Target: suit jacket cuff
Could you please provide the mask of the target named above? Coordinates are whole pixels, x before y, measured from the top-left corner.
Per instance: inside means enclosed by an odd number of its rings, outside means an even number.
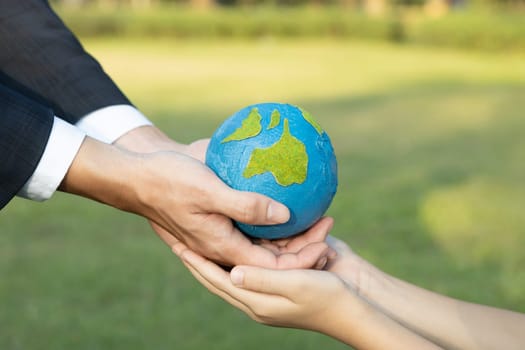
[[[34,172],[22,189],[18,192],[18,196],[38,201],[43,201],[50,198],[56,190],[65,176],[77,153],[85,137],[85,133],[79,129],[56,117],[55,116],[50,136],[43,154]]]
[[[112,143],[128,132],[138,127],[153,124],[138,110],[130,105],[115,105],[102,108],[90,113],[77,122],[76,126],[83,131],[89,136],[105,143]]]

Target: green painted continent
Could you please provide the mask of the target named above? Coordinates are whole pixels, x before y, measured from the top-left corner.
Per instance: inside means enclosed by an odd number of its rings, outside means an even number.
[[[288,119],[284,118],[284,124],[283,133],[280,139],[274,144],[268,148],[262,149],[255,149],[251,155],[246,168],[243,173],[244,178],[249,178],[269,171],[274,177],[277,183],[283,186],[288,186],[294,183],[301,184],[306,180],[308,161],[308,157],[305,145],[290,133]]]
[[[247,139],[256,136],[260,133],[262,129],[261,120],[262,118],[257,108],[255,106],[250,112],[248,116],[243,120],[240,127],[238,128],[231,134],[222,140],[221,143],[225,143],[231,141],[238,141]]]
[[[322,135],[323,131],[322,127],[315,120],[309,113],[301,108],[299,108],[305,120],[315,128],[319,135]]]
[[[270,123],[267,129],[269,130],[279,125],[280,121],[280,114],[278,110],[276,108],[272,113]]]

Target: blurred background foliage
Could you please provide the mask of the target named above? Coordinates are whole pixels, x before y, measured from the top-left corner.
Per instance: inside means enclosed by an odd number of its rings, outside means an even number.
[[[525,50],[525,0],[174,0],[55,0],[54,3],[72,29],[81,36],[124,36],[211,37],[257,38],[262,37],[312,37],[361,38],[436,46],[443,46],[492,50]]]

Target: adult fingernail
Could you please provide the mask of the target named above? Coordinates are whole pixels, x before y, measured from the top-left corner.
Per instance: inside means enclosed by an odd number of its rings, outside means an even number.
[[[234,268],[230,273],[230,278],[233,284],[237,286],[241,286],[243,284],[244,276],[244,272],[242,269]]]
[[[287,207],[282,204],[275,202],[270,202],[267,209],[267,220],[271,223],[285,223],[289,218],[289,212]]]

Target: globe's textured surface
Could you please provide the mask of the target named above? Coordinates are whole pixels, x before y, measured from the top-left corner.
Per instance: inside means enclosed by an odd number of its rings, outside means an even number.
[[[206,164],[227,184],[234,189],[262,193],[284,204],[290,209],[291,219],[285,224],[266,226],[258,226],[236,223],[240,230],[250,236],[271,239],[287,237],[304,231],[319,219],[329,207],[337,187],[337,163],[329,137],[307,112],[290,104],[264,103],[246,107],[227,119],[216,131],[212,137],[206,155]]]

